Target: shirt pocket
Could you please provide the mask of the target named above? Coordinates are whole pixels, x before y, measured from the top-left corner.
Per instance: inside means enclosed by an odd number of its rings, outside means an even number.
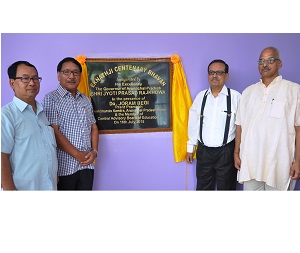
[[[278,119],[283,117],[285,103],[281,101],[276,100],[272,100],[271,105],[269,116],[273,118],[278,118]]]
[[[82,116],[83,116],[85,121],[88,126],[93,125],[91,124],[95,123],[95,120],[92,105],[87,102],[83,102],[82,107],[83,112]]]
[[[52,146],[57,147],[56,139],[55,138],[54,129],[50,126],[46,126],[46,129],[47,137],[49,141]]]

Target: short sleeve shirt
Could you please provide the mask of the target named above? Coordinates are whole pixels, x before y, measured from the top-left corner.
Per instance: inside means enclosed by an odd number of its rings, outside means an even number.
[[[36,114],[30,105],[16,97],[14,97],[12,102],[3,107],[1,113],[1,152],[8,154],[12,171],[12,175],[15,186],[17,190],[57,190],[57,176],[58,164],[56,150],[56,142],[53,129],[48,121],[41,105],[36,101],[37,110]]]
[[[92,150],[91,143],[91,132],[92,124],[96,123],[91,102],[88,97],[78,91],[77,90],[75,99],[72,94],[60,85],[55,91],[54,91],[45,95],[42,103],[47,117],[51,124],[58,125],[59,130],[69,141],[69,142],[79,150],[88,152]],[[73,157],[69,155],[69,154],[58,148],[57,150],[58,160],[58,176],[64,176],[71,175],[82,169],[94,169],[94,165],[93,163],[87,166],[81,166],[79,162]]]

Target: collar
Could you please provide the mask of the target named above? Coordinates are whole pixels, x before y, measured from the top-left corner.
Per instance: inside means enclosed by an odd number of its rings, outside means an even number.
[[[27,107],[31,107],[32,109],[32,106],[15,96],[14,95],[13,102],[20,111],[23,112],[26,108]],[[37,110],[37,114],[41,112],[43,109],[43,108],[39,102],[38,101],[34,101],[36,102]]]
[[[274,85],[282,80],[282,75],[277,76],[275,79],[274,77],[273,81],[267,86]],[[263,79],[260,79],[260,82],[264,87],[265,85],[262,80]]]
[[[64,88],[60,83],[57,89],[58,94],[63,97],[68,96],[66,95],[71,95],[71,93]],[[77,90],[76,91],[76,98],[79,98],[77,97],[83,95]]]
[[[224,94],[222,95],[228,96],[228,90],[226,86],[225,84],[219,94]],[[209,93],[212,94],[211,88],[208,89],[208,95]]]

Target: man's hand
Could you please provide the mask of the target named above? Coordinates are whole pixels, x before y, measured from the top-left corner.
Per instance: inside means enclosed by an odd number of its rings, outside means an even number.
[[[186,162],[190,164],[192,164],[193,160],[193,153],[187,153],[186,156]]]

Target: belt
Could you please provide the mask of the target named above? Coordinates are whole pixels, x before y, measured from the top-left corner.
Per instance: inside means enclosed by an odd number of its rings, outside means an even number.
[[[210,147],[203,144],[202,142],[198,141],[198,145],[200,145],[206,148],[211,149],[218,149],[228,146],[236,144],[235,143],[235,139],[232,140],[232,141],[224,145],[217,147]]]

